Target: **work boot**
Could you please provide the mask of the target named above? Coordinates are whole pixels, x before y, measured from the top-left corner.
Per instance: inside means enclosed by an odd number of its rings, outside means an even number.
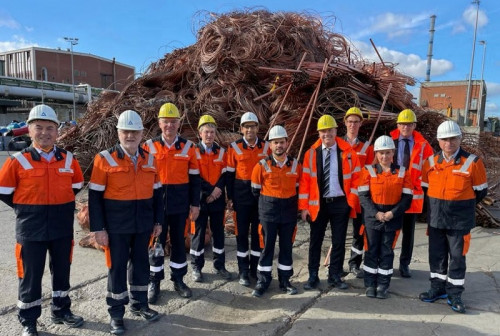
[[[156,321],[160,316],[157,311],[153,310],[148,307],[143,307],[139,309],[135,308],[136,307],[131,306],[130,311],[133,315],[140,316],[149,322]]]
[[[53,323],[58,324],[63,324],[71,328],[75,328],[79,327],[83,324],[84,320],[81,316],[74,315],[73,313],[69,312],[62,316],[57,316],[53,314],[52,313],[51,319]]]
[[[348,288],[348,285],[337,275],[330,275],[327,281],[329,286],[338,288],[344,290]]]
[[[174,288],[177,293],[182,297],[185,298],[189,298],[192,296],[192,292],[190,288],[184,283],[182,279],[178,279],[180,280],[174,280]]]
[[[361,270],[358,266],[354,265],[350,267],[350,273],[352,273],[355,277],[360,279],[364,278],[364,274],[363,270]]]
[[[37,328],[36,324],[36,320],[32,320],[34,321],[25,321],[23,324],[23,331],[22,336],[38,336]]]
[[[194,269],[192,273],[192,278],[194,282],[198,282],[199,283],[203,282],[203,275],[200,270],[196,269]]]
[[[125,328],[123,319],[116,319],[112,318],[110,322],[110,333],[114,335],[120,335],[124,333],[125,332]]]
[[[387,286],[377,286],[376,293],[376,298],[381,299],[386,299],[389,297],[388,288]]]
[[[441,289],[431,288],[426,292],[420,293],[419,298],[421,301],[426,302],[432,303],[439,299],[443,299],[447,298],[447,295],[445,289]]]
[[[303,285],[304,290],[312,290],[317,288],[320,282],[320,280],[318,276],[318,272],[310,272],[309,278],[308,279],[304,285],[304,287]]]
[[[259,282],[258,282],[255,288],[252,293],[252,296],[257,297],[261,297],[263,295],[267,288],[266,287],[263,283]]]
[[[401,277],[408,278],[410,278],[412,276],[411,273],[409,266],[407,265],[400,264],[399,269],[399,270]]]
[[[280,281],[279,287],[282,291],[287,293],[289,295],[294,295],[298,293],[298,292],[297,288],[292,285],[289,280],[290,279],[285,279],[287,280]]]
[[[466,311],[466,309],[464,304],[462,301],[460,296],[456,296],[458,297],[451,298],[449,297],[447,301],[448,305],[450,305],[453,311],[464,314]]]
[[[242,272],[240,275],[239,284],[243,286],[248,287],[250,286],[250,281],[247,272]]]
[[[374,287],[367,287],[366,291],[365,292],[366,296],[370,298],[375,298],[377,293],[376,288]]]
[[[221,268],[216,270],[216,274],[220,275],[223,279],[227,280],[231,280],[232,278],[232,274],[228,271],[227,271],[225,267],[223,267]]]
[[[148,299],[148,303],[153,304],[157,302],[160,291],[160,283],[158,282],[150,282],[148,286],[148,291],[147,295]]]

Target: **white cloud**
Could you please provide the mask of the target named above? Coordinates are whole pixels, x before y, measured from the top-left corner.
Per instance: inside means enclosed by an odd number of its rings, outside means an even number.
[[[0,41],[0,51],[7,51],[19,49],[26,48],[26,47],[39,46],[38,44],[30,42],[26,40],[22,37],[20,36],[14,35],[11,41]]]
[[[500,83],[488,82],[486,82],[487,94],[488,97],[494,96],[492,97],[499,96],[500,96]]]
[[[369,17],[367,20],[369,27],[360,31],[352,36],[355,39],[360,39],[367,36],[372,36],[375,34],[380,33],[387,34],[389,38],[394,38],[412,33],[414,28],[421,26],[423,24],[428,22],[429,18],[429,14],[405,15],[389,12],[373,17]]]
[[[454,25],[452,30],[452,34],[457,34],[462,33],[466,31],[466,28],[464,24],[463,23],[459,23],[455,25]]]
[[[26,26],[24,27],[27,32],[33,32],[34,30],[34,28],[32,27]]]
[[[0,27],[4,27],[12,29],[18,29],[20,28],[20,24],[9,16],[2,15],[2,13],[0,13]]]
[[[475,25],[476,15],[478,20],[477,24],[479,26],[477,27],[482,27],[486,25],[488,22],[488,18],[485,12],[480,9],[477,12],[477,7],[473,6],[469,6],[463,13],[462,16],[465,22],[470,25],[474,27]]]
[[[396,69],[401,72],[410,76],[423,78],[425,75],[428,61],[415,54],[405,54],[395,50],[391,50],[385,47],[377,47],[378,50],[384,62],[398,63],[398,65]],[[444,59],[433,59],[431,65],[431,77],[441,75],[449,71],[453,68],[453,64],[449,61]],[[370,61],[380,62],[378,56],[371,45],[358,41],[352,42],[360,52],[363,59]]]

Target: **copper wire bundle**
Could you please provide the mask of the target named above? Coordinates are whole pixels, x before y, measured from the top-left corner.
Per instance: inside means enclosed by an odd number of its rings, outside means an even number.
[[[291,138],[297,131],[299,140],[294,142],[288,152],[296,156],[301,142],[305,136],[307,147],[318,138],[315,130],[316,118],[325,113],[332,114],[339,123],[339,135],[346,133],[342,123],[343,114],[350,106],[358,106],[370,117],[361,129],[366,140],[374,125],[383,98],[390,84],[392,88],[375,135],[386,134],[395,127],[396,114],[405,108],[412,108],[419,116],[418,130],[437,148],[435,134],[438,124],[446,118],[439,113],[423,112],[412,100],[412,96],[405,86],[416,84],[414,79],[398,72],[393,64],[365,62],[351,47],[344,37],[327,29],[318,17],[306,13],[276,12],[252,9],[221,14],[201,12],[199,18],[201,27],[198,31],[196,44],[175,50],[150,65],[145,74],[131,83],[119,94],[108,92],[89,105],[85,115],[77,127],[60,137],[60,144],[76,154],[87,176],[96,153],[117,143],[116,121],[120,113],[127,109],[134,109],[141,115],[145,127],[144,141],[159,134],[156,117],[161,105],[167,102],[174,102],[181,112],[181,133],[185,137],[196,141],[198,119],[203,114],[211,114],[218,123],[217,141],[224,146],[239,137],[238,133],[240,116],[247,111],[255,112],[261,122],[260,137],[265,135],[271,123],[283,124]],[[308,130],[298,126],[306,110],[306,106],[319,84],[318,96],[313,107],[312,121]],[[322,74],[324,61],[329,60],[326,69]],[[283,88],[271,92],[276,87]]]

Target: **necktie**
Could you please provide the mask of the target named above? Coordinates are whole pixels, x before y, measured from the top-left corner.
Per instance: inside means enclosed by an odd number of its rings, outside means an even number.
[[[403,162],[402,160],[403,166],[407,169],[408,169],[410,161],[410,148],[409,139],[403,139],[404,143],[405,142],[404,146],[403,157]]]
[[[329,190],[330,176],[330,148],[326,148],[326,155],[324,164],[323,175],[323,181],[324,191],[323,196],[325,197],[329,194],[330,188]]]

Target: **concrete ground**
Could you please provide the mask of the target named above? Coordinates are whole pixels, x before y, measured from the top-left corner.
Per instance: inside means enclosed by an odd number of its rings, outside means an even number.
[[[156,322],[149,323],[127,312],[124,316],[128,335],[284,335],[290,336],[301,335],[432,335],[500,335],[500,229],[485,229],[477,226],[472,232],[471,248],[467,256],[468,269],[463,299],[467,307],[467,314],[458,314],[452,311],[444,299],[432,304],[418,301],[418,294],[429,287],[429,268],[427,260],[426,224],[417,224],[414,254],[412,262],[413,277],[409,279],[400,278],[397,269],[397,259],[399,255],[399,242],[396,248],[396,267],[390,289],[391,297],[386,300],[365,298],[363,281],[348,274],[346,280],[350,287],[348,290],[329,289],[326,284],[326,271],[321,273],[321,290],[306,292],[302,287],[308,276],[307,272],[308,226],[301,222],[294,246],[294,274],[292,281],[300,290],[295,297],[280,293],[276,279],[262,298],[251,297],[252,288],[241,287],[235,279],[226,282],[213,273],[210,251],[204,271],[205,283],[193,283],[189,271],[185,279],[193,291],[193,298],[183,300],[175,293],[171,281],[162,281],[159,303],[151,307],[161,312],[161,318]],[[41,335],[107,335],[109,319],[105,302],[107,270],[102,252],[76,245],[74,253],[71,280],[72,287],[73,312],[86,318],[82,328],[71,329],[61,325],[55,325],[50,322],[50,274],[47,268],[43,281],[43,311],[37,325]],[[17,319],[17,282],[14,253],[15,237],[15,219],[13,211],[5,205],[0,204],[0,322],[0,335],[21,335],[21,327]],[[234,236],[226,235],[227,267],[236,277],[236,245]],[[75,221],[75,242],[85,235]],[[329,245],[329,235],[323,248],[325,255]],[[211,251],[210,245],[206,250]]]

